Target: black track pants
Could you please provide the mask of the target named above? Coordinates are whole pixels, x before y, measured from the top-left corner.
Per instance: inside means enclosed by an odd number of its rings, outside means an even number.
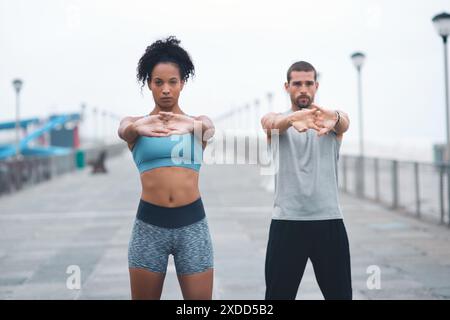
[[[311,259],[317,281],[325,299],[352,299],[351,273],[349,245],[346,230],[342,219],[335,220],[305,221],[272,220],[270,228],[265,267],[266,292],[265,296],[266,300],[274,300],[278,299],[291,300],[295,299],[305,268],[308,258]]]

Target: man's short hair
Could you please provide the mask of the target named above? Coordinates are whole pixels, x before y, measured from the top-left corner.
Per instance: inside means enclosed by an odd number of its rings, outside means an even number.
[[[317,73],[314,67],[309,63],[305,61],[298,61],[291,65],[287,72],[287,82],[289,83],[291,79],[291,72],[294,71],[302,71],[306,72],[313,71],[314,73],[314,81],[317,81]]]

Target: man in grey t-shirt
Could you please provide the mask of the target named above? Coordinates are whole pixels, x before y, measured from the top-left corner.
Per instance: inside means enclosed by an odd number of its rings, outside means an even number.
[[[316,70],[309,62],[300,61],[293,64],[288,70],[285,88],[291,99],[291,109],[281,113],[269,113],[261,119],[262,125],[272,143],[272,151],[279,162],[275,176],[275,198],[266,256],[265,274],[266,284],[266,299],[295,299],[308,259],[311,259],[317,281],[325,299],[352,299],[350,256],[348,240],[338,199],[338,168],[339,150],[343,135],[348,130],[349,122],[348,115],[341,111],[325,109],[314,104],[314,97],[318,87]],[[277,135],[277,139],[271,139],[273,135]]]

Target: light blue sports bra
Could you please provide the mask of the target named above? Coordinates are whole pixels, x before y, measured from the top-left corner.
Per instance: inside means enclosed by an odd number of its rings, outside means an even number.
[[[199,171],[201,165],[203,153],[202,144],[192,133],[188,133],[181,135],[173,135],[165,137],[155,137],[139,136],[132,150],[133,158],[140,173],[151,170],[155,168],[172,166],[179,167],[183,167]]]

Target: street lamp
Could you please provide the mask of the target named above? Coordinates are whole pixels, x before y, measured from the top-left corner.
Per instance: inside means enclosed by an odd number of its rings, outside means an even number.
[[[364,156],[363,128],[363,124],[362,101],[362,88],[361,73],[361,69],[365,59],[365,55],[360,52],[356,52],[351,55],[351,58],[353,62],[353,63],[357,70],[358,74],[358,99],[359,121],[359,152],[360,156]]]
[[[363,125],[362,97],[362,87],[361,72],[362,66],[365,60],[365,55],[360,52],[356,52],[351,55],[352,61],[357,70],[358,76],[358,97],[359,131],[359,160],[357,163],[358,167],[357,168],[358,175],[356,181],[356,188],[357,192],[360,196],[364,196],[364,189],[365,185],[364,178],[364,148]]]
[[[104,142],[105,142],[107,138],[108,128],[107,120],[106,115],[107,117],[107,113],[104,109],[102,112],[102,127],[103,131],[102,136]]]
[[[273,111],[272,100],[273,102],[273,94],[272,92],[268,92],[267,94],[268,106],[268,111],[269,113]]]
[[[253,115],[252,116],[251,120],[252,126],[252,130],[257,130],[259,121],[260,113],[260,103],[259,99],[255,99],[254,104],[254,109],[255,111]]]
[[[98,124],[97,111],[97,107],[95,107],[92,109],[93,115],[93,119],[92,123],[94,128],[94,138],[95,142],[98,142]]]
[[[16,135],[15,139],[16,145],[16,156],[18,159],[21,155],[20,146],[20,99],[20,93],[23,83],[24,82],[20,79],[16,79],[12,81],[12,84],[15,90],[16,94],[16,123],[15,127]]]
[[[445,154],[446,154],[445,160],[448,162],[450,159],[450,140],[449,117],[449,107],[448,76],[448,72],[447,49],[447,38],[450,33],[450,14],[443,12],[433,17],[432,20],[438,34],[442,37],[444,49],[444,58],[445,92],[446,117],[446,132],[447,136],[446,141],[446,150]]]
[[[86,107],[86,103],[81,103],[81,110],[80,121],[84,121],[85,117]]]

